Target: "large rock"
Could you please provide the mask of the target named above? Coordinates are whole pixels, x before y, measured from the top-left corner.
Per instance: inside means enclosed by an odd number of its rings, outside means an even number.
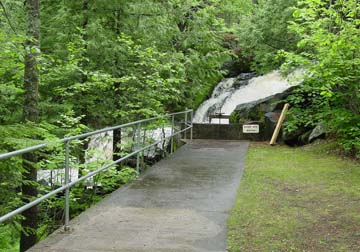
[[[322,138],[325,136],[326,132],[325,127],[323,124],[319,124],[314,128],[300,128],[297,130],[293,132],[289,133],[284,133],[282,137],[285,143],[291,146],[300,146],[308,144],[312,142],[317,139]]]
[[[309,142],[311,142],[317,139],[324,137],[326,133],[326,130],[324,124],[320,124],[316,126],[312,131],[309,137]]]
[[[281,111],[284,104],[283,100],[287,98],[293,91],[294,87],[292,87],[282,93],[277,94],[252,102],[238,105],[233,113],[237,115],[232,115],[233,118],[240,118],[245,121],[251,120],[254,121],[265,121],[265,114],[269,112],[276,112]]]
[[[230,123],[246,123],[250,121],[260,121],[264,123],[264,137],[266,140],[270,140],[275,128],[285,102],[284,101],[292,92],[294,88],[290,88],[282,93],[277,94],[252,102],[238,105],[234,112],[230,115]],[[280,136],[282,135],[280,131]]]

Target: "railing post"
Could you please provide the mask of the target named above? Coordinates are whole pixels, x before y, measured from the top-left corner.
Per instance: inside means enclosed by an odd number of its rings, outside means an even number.
[[[192,109],[191,111],[191,124],[190,135],[190,139],[193,140],[193,121],[194,113]]]
[[[65,220],[64,229],[65,231],[69,231],[70,229],[69,223],[70,217],[70,210],[69,212],[70,206],[70,188],[66,188],[68,189],[65,189]],[[65,144],[65,185],[69,184],[70,170],[69,164],[70,146],[70,141],[66,141]]]
[[[143,170],[145,167],[145,159],[144,161],[145,157],[145,150],[143,150],[141,154],[142,155],[141,162],[141,166]],[[146,146],[146,127],[144,127],[144,130],[142,142],[143,146]]]
[[[164,158],[166,155],[166,141],[165,126],[163,121],[162,126],[162,134],[161,138],[162,150],[162,157]]]
[[[136,138],[135,136],[136,142],[136,151],[140,150],[140,140],[141,136],[140,135],[141,128],[141,124],[140,122],[137,126],[136,133]],[[136,165],[136,169],[139,174],[140,170],[140,152],[138,152],[137,155]]]
[[[185,112],[185,125],[184,129],[188,128],[187,127],[188,113],[189,112]],[[188,139],[187,138],[187,130],[185,130],[184,133],[184,140]]]
[[[173,137],[174,131],[175,117],[176,116],[172,115],[171,124],[172,125],[171,128],[171,136],[170,151],[171,155],[174,151],[174,135]]]

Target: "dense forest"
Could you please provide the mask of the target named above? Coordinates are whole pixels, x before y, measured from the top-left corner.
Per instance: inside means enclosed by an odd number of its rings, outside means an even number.
[[[193,0],[101,0],[62,1],[18,0],[0,0],[0,7],[0,139],[0,152],[3,153],[45,141],[49,141],[91,130],[190,108],[195,109],[207,98],[216,84],[226,75],[252,71],[260,75],[279,68],[285,73],[298,68],[305,69],[304,83],[296,89],[288,99],[291,107],[285,130],[292,132],[304,127],[325,125],[328,137],[336,142],[338,147],[344,154],[360,157],[360,4],[357,0]],[[25,191],[31,196],[36,195],[36,170],[49,164],[61,164],[64,152],[54,145],[52,151],[57,154],[40,153],[40,159],[33,154],[26,154],[22,158],[3,161],[0,167],[0,216],[23,204]],[[21,252],[56,228],[60,224],[53,219],[62,219],[62,213],[51,212],[64,203],[54,200],[46,203],[52,205],[41,215],[39,224],[29,222],[19,217],[0,225],[0,251],[17,251],[21,239]],[[86,203],[77,202],[79,210],[85,208]],[[131,171],[126,171],[125,177],[131,177]],[[40,226],[35,230],[29,227]]]

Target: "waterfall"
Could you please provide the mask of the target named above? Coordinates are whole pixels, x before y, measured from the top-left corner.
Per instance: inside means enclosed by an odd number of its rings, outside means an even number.
[[[237,78],[227,78],[222,81],[216,86],[210,99],[207,100],[203,103],[200,106],[197,110],[194,116],[194,120],[192,121],[199,123],[208,121],[209,115],[221,110],[221,108],[227,98],[233,93],[235,89],[233,86]]]
[[[303,72],[302,70],[296,70],[285,78],[281,75],[279,71],[274,71],[265,75],[248,79],[242,75],[236,78],[227,78],[222,81],[216,86],[210,99],[206,100],[197,110],[194,117],[194,123],[217,123],[228,124],[228,119],[221,119],[211,120],[209,119],[211,115],[229,116],[234,111],[238,105],[266,98],[285,91],[291,87],[300,84],[300,80]]]

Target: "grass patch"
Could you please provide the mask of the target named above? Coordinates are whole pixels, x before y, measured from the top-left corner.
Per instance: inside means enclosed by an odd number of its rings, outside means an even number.
[[[327,148],[322,145],[316,145],[299,148],[291,148],[283,146],[270,147],[264,144],[252,144],[249,151],[243,176],[236,203],[228,221],[228,252],[256,252],[325,252],[360,251],[360,164],[353,161],[343,159],[327,153]]]

